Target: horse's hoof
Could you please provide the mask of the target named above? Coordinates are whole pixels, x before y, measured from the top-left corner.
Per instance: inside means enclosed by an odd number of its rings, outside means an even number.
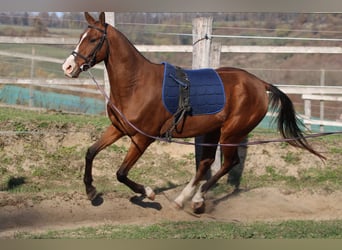
[[[95,197],[91,200],[91,204],[94,206],[99,206],[103,204],[104,200],[102,197],[103,194],[101,193],[96,193]]]
[[[205,205],[204,201],[200,201],[202,202],[193,202],[192,205],[193,212],[196,214],[201,214],[205,212]]]
[[[183,206],[175,201],[173,201],[172,204],[175,209],[179,210],[183,209]]]
[[[146,197],[151,200],[153,201],[155,199],[155,195],[154,191],[149,187],[146,187],[145,189]]]

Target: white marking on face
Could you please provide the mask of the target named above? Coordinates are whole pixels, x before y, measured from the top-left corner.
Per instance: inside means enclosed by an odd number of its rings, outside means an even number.
[[[62,66],[62,68],[64,72],[65,75],[69,77],[72,77],[75,71],[77,71],[76,67],[77,67],[75,60],[75,57],[72,55],[70,55],[65,61]],[[77,45],[74,51],[78,53],[80,45],[82,42],[86,37],[88,33],[87,31],[86,33],[84,33],[80,40],[80,41]]]
[[[76,66],[75,59],[74,61],[74,56],[72,55],[70,55],[65,61],[62,66],[63,72],[64,70],[64,74],[69,77],[72,77],[72,73],[73,73]]]
[[[81,38],[80,41],[76,47],[75,50],[78,54],[79,50],[80,45],[86,37],[88,33],[89,32],[85,32]]]

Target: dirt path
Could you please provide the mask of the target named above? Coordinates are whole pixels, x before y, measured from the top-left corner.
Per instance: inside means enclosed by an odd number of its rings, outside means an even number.
[[[47,197],[33,197],[33,199],[41,199],[40,203],[20,195],[15,197],[4,192],[0,193],[0,200],[6,200],[8,205],[1,207],[0,220],[0,238],[12,237],[15,233],[20,231],[41,232],[49,230],[68,229],[84,226],[93,226],[105,224],[134,224],[143,225],[165,221],[218,220],[216,221],[231,222],[274,221],[285,220],[325,220],[342,219],[342,191],[337,191],[329,194],[325,193],[311,193],[307,192],[287,193],[275,188],[263,188],[251,190],[244,190],[219,197],[214,197],[209,192],[207,203],[207,213],[197,216],[191,214],[189,204],[182,210],[175,209],[171,201],[179,190],[175,189],[169,190],[159,194],[153,202],[147,200],[141,201],[138,197],[126,198],[118,198],[115,193],[108,193],[103,196],[104,200],[103,205],[93,207],[83,194],[77,193],[58,195]]]

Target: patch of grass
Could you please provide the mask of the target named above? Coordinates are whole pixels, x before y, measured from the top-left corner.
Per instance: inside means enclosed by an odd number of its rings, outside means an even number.
[[[25,125],[25,124],[22,123],[22,122],[16,121],[18,122],[14,122],[14,127],[16,132],[26,132],[28,131]]]
[[[291,152],[287,152],[286,155],[282,155],[281,158],[284,159],[285,162],[291,164],[298,164],[298,163],[301,159],[298,154]]]
[[[60,128],[67,128],[67,124],[71,124],[76,125],[79,127],[83,127],[87,125],[91,125],[102,130],[110,123],[107,117],[103,116],[78,115],[61,113],[39,112],[31,111],[27,110],[23,111],[19,109],[9,108],[0,108],[0,125],[2,121],[13,121],[14,127],[17,131],[27,131],[31,127],[47,128],[53,125]]]
[[[192,222],[167,222],[144,226],[134,225],[106,225],[95,227],[84,227],[73,230],[50,231],[42,234],[22,233],[15,234],[15,238],[20,239],[100,239],[323,239],[342,239],[342,221],[289,221],[269,223],[259,222],[250,224],[238,223],[210,222],[197,221]]]
[[[314,168],[310,168],[306,170],[301,171],[299,174],[299,179],[301,183],[305,186],[329,186],[333,187],[340,188],[342,184],[341,182],[342,170],[339,166],[339,168],[326,167],[321,169]]]
[[[342,188],[341,175],[342,177],[342,168],[338,167],[331,167],[327,166],[322,168],[310,168],[299,171],[297,177],[280,173],[274,166],[266,166],[266,173],[262,175],[258,176],[250,171],[245,171],[242,180],[241,185],[250,188],[254,188],[276,186],[284,186],[288,188],[301,189],[305,188],[312,189],[317,189],[321,188],[326,189],[338,189]]]
[[[2,164],[5,165],[9,165],[13,164],[14,160],[15,159],[6,156],[2,156],[4,157],[1,157]],[[3,174],[7,172],[7,169],[3,166],[1,166],[0,169],[0,174]]]
[[[332,153],[337,154],[342,154],[342,148],[340,147],[332,147],[328,150]]]
[[[119,146],[115,144],[114,144],[110,146],[110,149],[114,151],[114,152],[121,153],[127,153],[128,149],[124,146]]]
[[[281,173],[273,166],[266,166],[266,173],[262,175],[258,176],[256,176],[253,172],[249,171],[245,171],[243,175],[241,184],[242,186],[246,186],[249,188],[254,188],[271,186],[278,185],[281,183],[284,183],[284,185],[293,187],[297,186],[296,182],[300,181],[293,176],[288,176]]]

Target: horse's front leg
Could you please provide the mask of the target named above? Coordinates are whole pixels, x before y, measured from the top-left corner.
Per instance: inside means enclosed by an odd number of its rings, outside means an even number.
[[[203,184],[202,184],[205,179],[205,177],[210,169],[211,166],[215,159],[216,149],[218,147],[203,147],[203,149],[199,159],[200,160],[198,168],[195,175],[174,201],[178,208],[183,208],[184,202],[193,197],[197,187],[200,186],[199,190]],[[215,144],[218,142],[220,134],[220,130],[216,130],[203,136],[203,143]]]
[[[86,193],[89,199],[89,200],[93,201],[98,195],[96,189],[92,184],[93,180],[92,175],[92,169],[93,161],[96,155],[102,150],[113,143],[117,140],[123,136],[123,134],[112,125],[105,130],[105,131],[99,140],[90,147],[88,148],[85,159],[85,165],[84,182],[86,190]]]
[[[131,180],[127,177],[130,170],[145,151],[146,149],[154,140],[146,137],[140,134],[132,137],[132,142],[123,162],[117,172],[117,180],[123,183],[136,193],[138,193],[152,200],[155,198],[155,194],[150,187],[146,187]]]

